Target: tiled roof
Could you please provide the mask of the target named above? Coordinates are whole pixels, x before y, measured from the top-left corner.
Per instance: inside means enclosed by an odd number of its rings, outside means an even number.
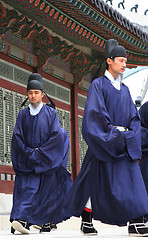
[[[70,66],[70,70],[78,84],[83,81],[86,75],[95,71],[99,64],[104,58],[104,51],[107,39],[113,38],[117,40],[119,44],[125,47],[127,51],[128,63],[129,68],[138,66],[148,66],[148,34],[132,23],[116,10],[115,10],[100,0],[30,0],[3,0],[0,4],[0,9],[1,13],[0,24],[1,29],[0,36],[6,41],[10,32],[15,36],[19,35],[23,39],[27,40],[30,45],[30,50],[38,59],[38,65],[43,69],[49,59],[55,56],[60,56],[62,60],[69,61]],[[91,54],[84,50],[86,48],[90,50]],[[102,65],[102,71],[106,64]],[[9,5],[4,5],[3,2],[7,3]]]
[[[147,43],[148,43],[148,29],[146,32],[145,30],[142,26],[134,24],[131,22],[125,17],[115,9],[114,9],[110,6],[101,0],[89,0],[85,2],[90,2],[92,4],[101,12],[105,14],[109,17],[113,19],[118,22],[121,26],[125,28],[142,40]]]

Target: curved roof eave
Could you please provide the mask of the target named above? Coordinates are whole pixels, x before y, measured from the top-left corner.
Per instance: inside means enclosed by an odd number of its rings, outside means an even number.
[[[85,2],[90,3],[90,4],[95,6],[98,10],[114,20],[120,24],[120,26],[126,29],[131,32],[131,33],[135,35],[143,41],[147,43],[148,43],[148,33],[145,32],[141,27],[137,25],[137,26],[131,22],[124,16],[118,11],[107,4],[101,0],[84,0]]]
[[[1,22],[1,35],[5,36],[6,32],[10,30],[15,34],[21,34],[22,37],[26,39],[30,39],[35,56],[40,53],[40,65],[44,67],[50,56],[59,54],[62,58],[70,61],[71,67],[71,71],[76,77],[78,83],[82,82],[86,74],[94,71],[102,60],[106,41],[110,38],[115,38],[119,43],[125,47],[127,51],[128,63],[127,67],[131,68],[138,66],[148,66],[148,43],[143,41],[136,35],[132,33],[124,27],[121,27],[119,23],[112,18],[105,14],[104,10],[100,11],[90,1],[78,0],[35,0],[17,0],[4,0],[2,1],[9,4],[9,10],[0,0],[2,14],[0,24]],[[75,44],[80,44],[86,46],[91,49],[92,55],[88,56],[75,46]],[[129,22],[122,19],[125,25],[127,27]],[[111,12],[116,15],[116,11]],[[53,35],[49,33],[53,30]],[[71,44],[70,46],[68,40],[70,40]],[[103,3],[103,2],[99,0],[96,1]],[[44,41],[45,45],[41,43]],[[99,6],[105,6],[104,4]],[[103,69],[105,64],[104,64],[102,68]]]

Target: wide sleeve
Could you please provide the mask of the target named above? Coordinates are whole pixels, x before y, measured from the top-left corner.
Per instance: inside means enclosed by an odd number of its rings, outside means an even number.
[[[46,130],[49,131],[48,137],[44,143],[39,147],[35,148],[31,148],[25,145],[24,135],[23,133],[21,123],[22,125],[21,115],[18,116],[15,127],[12,139],[12,150],[11,150],[13,166],[16,173],[19,174],[21,171],[21,174],[38,173],[47,173],[52,170],[62,165],[63,160],[65,156],[64,139],[64,134],[59,121],[56,111],[53,111],[50,117],[49,116],[50,125],[50,129]]]
[[[95,80],[90,86],[88,93],[84,114],[82,126],[82,134],[90,150],[95,156],[98,159],[102,161],[106,161],[121,160],[125,158],[125,155],[128,155],[130,159],[128,151],[127,152],[128,146],[128,142],[125,138],[132,139],[134,144],[135,137],[134,132],[132,133],[125,134],[112,125],[110,117],[106,108],[105,100],[103,95],[102,86]],[[131,128],[136,128],[136,123],[135,125],[136,120],[134,118],[131,124]]]
[[[131,101],[129,104],[131,104],[130,108],[131,110],[131,118],[130,123],[128,127],[129,131],[123,132],[124,136],[125,136],[126,144],[126,149],[128,154],[132,160],[136,160],[141,158],[141,129],[140,116],[137,109],[132,100]]]
[[[39,173],[48,172],[58,167],[63,165],[63,160],[64,162],[66,152],[69,152],[69,139],[66,141],[68,141],[65,146],[65,133],[61,127],[60,124],[56,111],[55,110],[54,115],[52,118],[51,127],[50,126],[51,131],[50,135],[46,142],[41,146],[39,148],[35,149],[35,156],[37,164],[36,165],[34,168],[35,173]]]
[[[28,174],[32,172],[36,163],[34,149],[30,148],[31,147],[26,146],[25,142],[24,137],[22,126],[22,119],[23,117],[22,110],[18,115],[13,133],[12,137],[11,146],[11,158],[13,165],[14,170],[17,174],[21,173]]]

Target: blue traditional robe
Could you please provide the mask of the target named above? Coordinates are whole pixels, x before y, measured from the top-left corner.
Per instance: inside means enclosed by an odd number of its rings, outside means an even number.
[[[89,197],[91,198],[92,210],[94,219],[99,220],[104,223],[118,225],[126,225],[128,221],[141,216],[148,212],[148,198],[137,159],[141,159],[141,145],[140,120],[138,112],[131,98],[128,88],[123,84],[121,84],[121,89],[117,90],[111,83],[107,77],[103,76],[102,77],[94,80],[90,86],[88,93],[84,114],[82,126],[82,134],[88,146],[88,148],[81,170],[72,187],[67,204],[69,213],[74,216],[80,216]],[[115,126],[120,126],[128,128],[129,131],[120,132]]]
[[[141,107],[139,110],[140,115],[141,119],[141,142],[142,154],[142,158],[140,166],[141,166],[141,170],[145,184],[147,191],[148,193],[148,102],[145,102]]]
[[[66,131],[61,128],[57,114],[55,110],[46,105],[44,105],[38,114],[34,116],[31,115],[29,108],[26,108],[19,113],[15,126],[12,138],[12,161],[14,170],[16,174],[13,198],[13,207],[11,212],[10,221],[14,219],[20,219],[35,224],[39,224],[39,225],[51,222],[57,223],[62,221],[66,213],[63,208],[65,200],[72,184],[71,176],[66,169],[69,151],[69,139]]]

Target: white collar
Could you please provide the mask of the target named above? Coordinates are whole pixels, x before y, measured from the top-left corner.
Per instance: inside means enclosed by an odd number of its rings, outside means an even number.
[[[106,70],[104,74],[110,81],[115,88],[119,90],[120,90],[121,86],[121,82],[123,77],[123,75],[119,74],[117,78],[115,80],[114,78],[108,70]]]
[[[34,116],[38,114],[43,106],[43,105],[42,101],[35,109],[30,102],[29,106],[30,110],[30,114]]]

